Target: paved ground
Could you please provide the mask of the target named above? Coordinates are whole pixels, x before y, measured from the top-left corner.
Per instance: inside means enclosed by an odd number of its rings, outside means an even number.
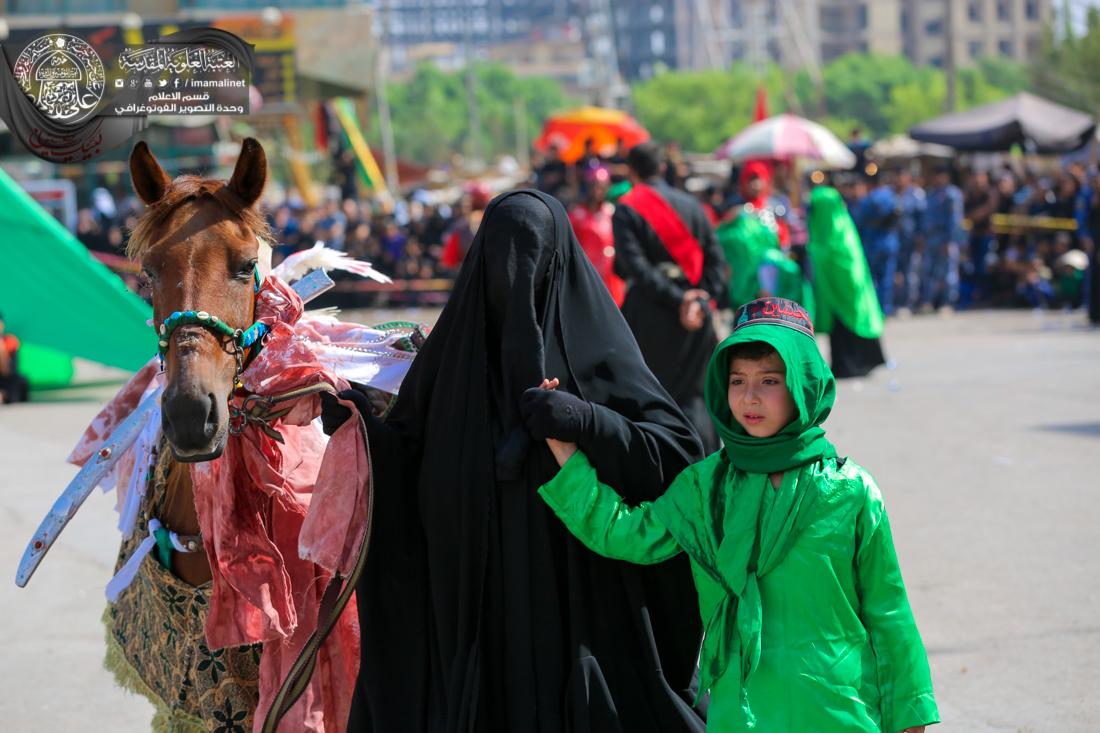
[[[1080,328],[1080,317],[1015,312],[917,318],[889,323],[885,346],[898,367],[843,385],[829,431],[836,445],[872,471],[886,494],[897,546],[915,610],[930,656],[944,723],[938,730],[983,733],[1082,733],[1100,730],[1100,561],[1100,333]],[[67,394],[71,401],[0,408],[0,613],[7,620],[0,632],[0,718],[8,731],[77,731],[95,726],[119,733],[146,731],[151,708],[142,700],[119,692],[101,667],[103,586],[110,574],[118,544],[110,495],[93,495],[25,590],[11,582],[26,539],[73,472],[62,460],[111,387]]]

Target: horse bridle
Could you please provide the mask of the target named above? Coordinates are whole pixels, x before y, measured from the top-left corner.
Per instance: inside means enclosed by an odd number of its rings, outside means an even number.
[[[262,349],[262,338],[269,332],[269,327],[258,320],[246,329],[234,328],[218,317],[206,311],[186,310],[173,312],[157,327],[158,339],[158,355],[161,371],[163,371],[171,337],[175,330],[184,325],[197,325],[211,332],[217,336],[228,338],[233,347],[236,364],[234,379],[235,385],[244,368],[244,351],[250,347],[256,346],[255,353]],[[258,264],[253,270],[254,295],[259,293],[261,282]]]

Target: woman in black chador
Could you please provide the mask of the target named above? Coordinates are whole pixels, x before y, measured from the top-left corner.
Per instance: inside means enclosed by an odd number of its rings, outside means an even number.
[[[684,558],[644,568],[598,557],[572,538],[535,494],[558,470],[544,437],[577,441],[591,457],[603,481],[635,490],[633,501],[654,500],[683,468],[702,457],[701,443],[684,416],[645,365],[629,329],[574,236],[562,205],[544,194],[524,190],[499,196],[489,207],[448,302],[403,383],[395,406],[386,423],[367,417],[375,480],[375,514],[367,566],[357,592],[364,647],[350,732],[664,733],[705,729],[688,700],[702,627],[684,600],[693,597],[689,566]],[[330,399],[324,413],[326,430],[333,430],[349,413]],[[545,376],[561,380],[557,390],[537,390]],[[349,391],[365,413],[370,409],[364,396]]]

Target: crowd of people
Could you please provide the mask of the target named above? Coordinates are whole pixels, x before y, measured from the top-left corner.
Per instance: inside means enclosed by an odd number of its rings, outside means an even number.
[[[1088,272],[1095,231],[1100,230],[1100,187],[1082,163],[1072,163],[1050,175],[1008,167],[960,174],[947,163],[919,169],[910,165],[880,168],[874,175],[843,173],[833,176],[859,232],[884,314],[978,307],[1080,308],[1088,300]],[[439,287],[403,294],[404,302],[441,302],[493,193],[484,183],[470,182],[455,201],[440,204],[419,190],[386,207],[348,185],[316,206],[306,206],[295,191],[268,211],[277,260],[320,241],[370,263],[396,280],[440,280]],[[625,148],[603,157],[588,149],[576,163],[564,164],[554,149],[536,158],[527,184],[556,197],[566,206],[582,244],[621,305],[626,285],[613,274],[614,245],[610,225],[614,199],[629,187]],[[731,220],[746,203],[773,221],[782,248],[805,266],[806,208],[792,205],[790,170],[779,164],[760,176],[760,162],[734,166],[728,181],[706,181],[692,187],[714,227]],[[94,251],[122,253],[128,234],[140,212],[140,204],[127,190],[98,187],[78,214],[77,237]],[[683,190],[693,171],[675,144],[664,148],[662,178],[669,187]],[[394,302],[392,296],[360,296],[361,306]],[[747,190],[745,184],[768,189]]]
[[[884,312],[975,306],[1054,308],[1080,308],[1087,293],[1085,280],[1095,227],[1100,226],[1100,200],[1084,166],[1075,163],[1049,177],[1005,167],[993,171],[975,170],[965,177],[961,186],[955,184],[950,166],[937,166],[924,178],[903,167],[868,180],[850,180],[843,189],[863,239]]]

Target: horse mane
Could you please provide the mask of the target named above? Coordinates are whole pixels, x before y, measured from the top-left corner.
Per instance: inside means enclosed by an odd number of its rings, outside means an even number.
[[[258,237],[270,240],[271,234],[266,218],[258,209],[243,204],[237,195],[230,190],[225,182],[196,175],[184,175],[175,179],[160,199],[146,208],[131,231],[126,250],[127,256],[132,260],[139,260],[155,244],[157,231],[170,214],[187,201],[208,197],[217,203],[229,214],[251,230]]]

